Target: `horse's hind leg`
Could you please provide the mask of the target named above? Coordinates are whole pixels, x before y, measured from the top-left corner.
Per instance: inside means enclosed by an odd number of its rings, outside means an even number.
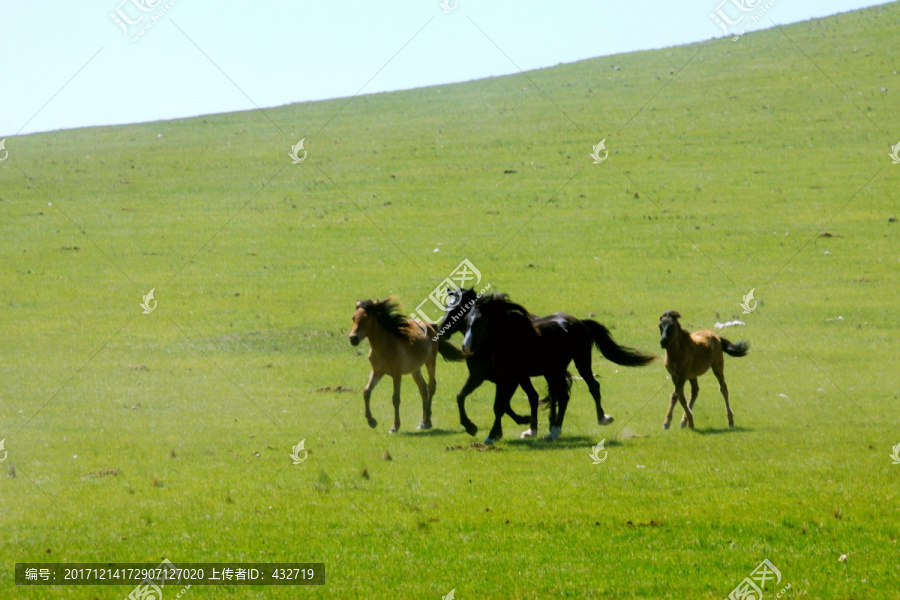
[[[728,388],[724,376],[723,364],[714,364],[712,367],[713,372],[717,379],[720,385],[720,392],[722,393],[725,403],[729,427],[734,427],[734,416],[730,405]]]
[[[689,407],[693,413],[694,404],[697,398],[699,391],[699,386],[696,378],[690,379],[691,391],[691,397],[689,403]],[[687,413],[685,413],[682,418],[680,426],[684,429],[687,424]]]
[[[521,438],[526,438],[536,436],[538,429],[538,411],[539,395],[531,383],[530,378],[526,377],[520,383],[528,398],[530,408],[529,429],[525,431],[521,434]]]
[[[528,377],[524,377],[522,381],[519,383],[528,398],[530,406],[533,398],[536,406],[539,396]],[[511,409],[511,400],[505,408],[505,414],[509,415],[518,425],[525,425],[531,423],[531,417],[520,415]]]
[[[559,411],[554,422],[551,426],[548,440],[555,441],[560,435],[569,398],[568,386],[564,376],[548,378],[548,384],[552,402],[559,402]]]
[[[549,393],[550,402],[549,415],[549,425],[551,430],[556,427],[557,417],[557,398],[554,397],[552,393]],[[548,388],[549,386],[549,379],[548,381]]]
[[[421,430],[426,429],[430,429],[432,426],[430,418],[430,400],[428,386],[427,386],[421,373],[421,368],[412,373],[412,376],[419,390],[422,399],[423,413],[422,422],[418,425],[417,429]]]
[[[426,362],[426,368],[429,376],[428,387],[427,421],[430,427],[432,412],[432,404],[436,391],[436,377],[435,375],[436,361],[434,357],[432,359]]]
[[[394,387],[392,399],[394,410],[394,422],[392,428],[390,429],[390,433],[394,433],[400,429],[400,415],[399,411],[400,405],[400,393],[402,378],[401,374],[392,375]]]
[[[369,380],[363,391],[365,410],[365,416],[368,422],[369,426],[373,428],[377,426],[377,421],[374,419],[370,410],[370,399],[372,390],[377,384],[383,376],[382,374],[376,374],[374,370],[370,374]]]
[[[588,347],[587,355],[581,354],[575,357],[575,365],[577,370],[588,386],[590,392],[595,402],[598,421],[599,425],[610,425],[614,420],[613,416],[605,414],[602,407],[600,386],[592,373],[590,355],[590,347]]]

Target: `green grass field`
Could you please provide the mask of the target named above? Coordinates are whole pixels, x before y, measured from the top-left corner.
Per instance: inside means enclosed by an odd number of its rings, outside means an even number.
[[[895,4],[701,44],[601,58],[482,81],[159,123],[62,131],[8,139],[9,159],[0,165],[0,434],[9,455],[0,468],[1,598],[123,598],[132,587],[14,587],[15,562],[323,562],[328,582],[322,587],[192,587],[183,598],[440,598],[455,588],[455,598],[723,598],[766,557],[783,573],[784,598],[900,598],[900,469],[889,456],[900,440],[898,286],[900,214],[896,193],[900,169],[887,155],[900,138],[900,65],[895,54],[900,8]],[[395,295],[409,312],[466,257],[492,286],[540,314],[562,311],[608,324],[618,342],[659,353],[657,318],[675,308],[692,330],[740,317],[747,326],[725,331],[728,338],[751,340],[749,357],[725,360],[737,428],[728,431],[724,405],[711,374],[701,378],[695,431],[660,429],[672,386],[660,361],[645,369],[625,369],[593,356],[612,426],[600,428],[585,384],[576,380],[562,438],[557,443],[518,440],[522,428],[505,419],[506,436],[492,452],[466,449],[488,433],[494,386],[484,385],[468,400],[469,414],[481,429],[473,440],[459,426],[454,396],[466,377],[464,364],[439,362],[432,432],[415,432],[422,408],[412,379],[404,379],[401,433],[390,436],[390,382],[384,380],[372,396],[377,430],[362,418],[368,343],[354,349],[346,340],[356,299]],[[303,136],[308,158],[293,166],[286,153]],[[587,154],[604,137],[610,158],[594,165]],[[305,438],[308,460],[293,466],[287,453]],[[594,466],[588,452],[605,438],[609,459]],[[738,303],[754,287],[758,309],[744,316]],[[145,316],[138,303],[152,287],[159,307]],[[513,405],[525,412],[521,390]]]

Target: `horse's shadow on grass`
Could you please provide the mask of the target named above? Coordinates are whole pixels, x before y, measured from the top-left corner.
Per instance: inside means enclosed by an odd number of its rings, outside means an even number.
[[[702,429],[695,428],[693,432],[703,435],[715,435],[731,433],[743,433],[756,431],[754,429],[737,426],[735,427],[718,427],[720,428],[713,427]]]
[[[510,449],[536,451],[581,449],[590,450],[597,442],[594,438],[583,435],[578,435],[574,436],[563,436],[554,441],[547,440],[543,437],[522,439],[511,439],[500,442],[502,445]],[[603,446],[607,448],[623,445],[619,440],[607,440]]]
[[[425,430],[402,430],[394,434],[405,437],[414,437],[427,436],[425,437],[439,436],[456,435],[460,431],[436,428]]]

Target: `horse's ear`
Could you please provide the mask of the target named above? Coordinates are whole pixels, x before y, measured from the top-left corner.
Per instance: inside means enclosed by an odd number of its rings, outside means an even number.
[[[676,311],[670,310],[665,312],[660,316],[660,320],[661,320],[668,317],[676,320],[680,318],[682,316]]]

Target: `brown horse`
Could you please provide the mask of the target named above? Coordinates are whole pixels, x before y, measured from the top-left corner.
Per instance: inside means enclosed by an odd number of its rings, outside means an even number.
[[[436,333],[430,324],[417,320],[407,320],[400,312],[397,303],[390,298],[383,301],[363,300],[357,302],[349,338],[351,345],[356,346],[365,338],[369,339],[371,348],[368,357],[372,367],[368,382],[363,391],[366,418],[370,427],[376,427],[377,423],[370,410],[370,398],[372,390],[385,374],[393,379],[394,424],[389,432],[393,433],[400,429],[399,405],[402,375],[411,374],[419,389],[423,405],[423,418],[417,429],[431,429],[431,403],[436,388],[435,373],[436,357],[439,352],[446,360],[461,361],[466,359],[462,351],[443,339],[435,341]],[[427,387],[420,369],[423,364],[427,367],[429,381]]]
[[[712,331],[700,331],[691,333],[681,327],[679,322],[680,314],[675,311],[667,311],[661,315],[659,326],[661,337],[660,344],[666,351],[665,366],[671,376],[675,389],[671,396],[669,408],[663,424],[664,430],[669,428],[675,403],[679,401],[685,412],[680,426],[694,428],[693,414],[692,410],[699,391],[697,378],[711,368],[719,383],[721,392],[724,397],[729,426],[734,428],[734,417],[729,401],[728,389],[724,377],[724,361],[723,352],[735,357],[744,357],[749,349],[749,343],[745,341],[733,343]],[[690,380],[691,390],[690,402],[685,401],[684,384]]]

